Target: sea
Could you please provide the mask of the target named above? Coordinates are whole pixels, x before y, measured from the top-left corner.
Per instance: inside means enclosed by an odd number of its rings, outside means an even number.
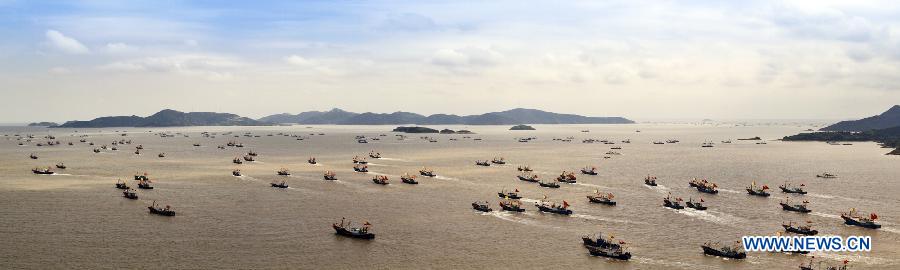
[[[438,129],[469,130],[476,134],[405,134],[390,132],[395,126],[369,126],[171,127],[83,129],[0,127],[0,269],[798,269],[800,264],[841,265],[846,260],[851,269],[900,269],[900,159],[872,142],[854,142],[850,145],[830,145],[823,142],[790,142],[778,140],[814,127],[800,124],[748,125],[654,123],[619,125],[534,125],[535,131],[511,131],[508,126],[431,126]],[[742,261],[704,255],[700,246],[706,242],[733,243],[749,235],[775,235],[783,231],[782,222],[810,222],[823,235],[872,236],[871,252],[818,252],[807,254],[752,252]],[[590,256],[581,243],[581,236],[600,233],[625,242],[633,257],[627,261]],[[543,179],[551,180],[565,170],[577,173],[577,183],[550,189],[516,179],[519,166],[528,165]],[[874,230],[844,225],[839,215],[853,207],[863,214],[877,212],[882,229]],[[331,225],[344,219],[355,226],[369,221],[375,240],[352,239],[336,235]],[[152,181],[153,190],[137,189],[138,200],[125,199],[114,184],[120,179],[135,187],[134,175],[146,173]],[[498,191],[519,190],[526,213],[500,212]],[[662,207],[662,199],[668,196],[705,201],[708,211],[675,210]],[[538,212],[533,203],[545,200],[567,204],[574,213],[569,216]],[[687,185],[695,177],[717,183],[719,194],[703,194]],[[597,191],[615,194],[616,207],[589,203],[585,196]],[[779,202],[788,198],[793,202],[808,201],[811,214],[782,211]],[[416,174],[423,168],[433,169],[437,177],[418,177],[418,186],[399,182],[403,173]],[[380,153],[382,158],[367,158],[369,173],[353,172],[353,157],[367,157],[370,152]],[[784,194],[776,187],[787,182],[805,185],[808,195]],[[155,202],[178,211],[175,217],[151,215],[146,208]],[[749,196],[744,189],[752,183],[771,187],[772,197]],[[474,201],[488,201],[495,211],[487,213],[472,210]],[[506,159],[506,165],[475,166],[475,160]],[[251,151],[258,153],[256,162],[231,163]],[[387,175],[392,183],[378,186],[371,181],[375,175]],[[34,175],[30,169],[52,167],[54,175]],[[649,175],[657,177],[657,187],[644,186],[643,179]],[[338,181],[323,181],[324,171],[335,171]],[[597,167],[598,175],[581,175],[580,168]],[[269,183],[285,181],[289,189],[272,188]],[[605,140],[616,144],[584,143],[585,139]],[[52,135],[61,145],[44,146]],[[277,176],[276,170],[289,169],[291,176]],[[837,178],[816,178],[824,172],[836,174]],[[675,143],[652,144],[653,141],[679,140]],[[229,142],[242,143],[242,148],[226,146]],[[359,143],[356,136],[366,136],[368,143]],[[67,169],[55,169],[56,163],[65,163]],[[700,147],[703,142],[713,142],[715,147]],[[237,168],[244,176],[231,176]],[[762,140],[737,140],[758,136]],[[307,163],[314,156],[319,164]],[[138,144],[145,148],[135,155]],[[131,144],[112,144],[130,140]]]

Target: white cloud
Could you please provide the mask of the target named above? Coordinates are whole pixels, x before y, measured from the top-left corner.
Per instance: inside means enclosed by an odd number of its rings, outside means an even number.
[[[106,43],[105,48],[108,53],[119,54],[128,53],[132,53],[138,51],[138,48],[134,46],[125,43],[117,42],[115,43]]]
[[[50,45],[56,49],[66,53],[75,54],[85,54],[91,52],[88,48],[76,39],[66,36],[58,31],[50,29],[52,30],[46,30],[45,35]]]
[[[114,62],[100,66],[98,69],[108,71],[135,72],[163,72],[172,73],[189,76],[198,76],[213,80],[221,80],[233,78],[237,69],[246,65],[246,64],[233,58],[213,55],[195,54],[179,54],[177,55],[158,57],[148,57]]]
[[[312,66],[316,63],[303,57],[298,55],[291,55],[289,56],[284,58],[284,61],[289,64],[297,66],[301,66],[306,67]]]

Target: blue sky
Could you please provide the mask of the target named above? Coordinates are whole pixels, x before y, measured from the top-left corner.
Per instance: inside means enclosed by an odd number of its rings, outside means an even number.
[[[344,1],[32,1],[0,0],[0,88],[9,100],[19,100],[0,108],[0,122],[87,119],[103,115],[146,115],[164,108],[192,111],[226,111],[254,117],[277,113],[340,108],[355,111],[473,114],[522,107],[599,116],[612,115],[639,118],[849,118],[872,115],[900,102],[900,5],[890,1]]]

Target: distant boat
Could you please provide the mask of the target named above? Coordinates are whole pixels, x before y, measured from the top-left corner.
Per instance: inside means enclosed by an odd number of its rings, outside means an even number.
[[[811,228],[812,227],[808,224],[812,222],[811,221],[807,221],[807,225],[794,225],[792,221],[787,223],[788,224],[782,223],[782,227],[786,230],[784,231],[794,233],[805,235],[814,235],[818,234],[818,231]]]
[[[663,206],[669,208],[676,209],[676,210],[680,209],[684,209],[684,206],[680,203],[684,200],[680,198],[677,198],[673,199],[669,196],[667,196],[663,201]]]
[[[701,198],[700,197],[700,201],[693,201],[692,198],[689,198],[689,201],[686,202],[686,206],[689,208],[690,208],[701,211],[709,209],[705,206],[703,204],[705,201]]]
[[[146,180],[143,179],[139,180],[138,187],[140,189],[154,189],[150,184],[150,180]]]
[[[500,192],[498,192],[498,196],[501,198],[516,199],[521,199],[522,197],[518,194],[520,190],[516,189],[514,191],[508,192],[505,189]]]
[[[121,189],[129,189],[126,182],[119,179],[115,185],[116,188]]]
[[[739,245],[729,246],[714,244],[707,242],[701,246],[704,252],[704,254],[709,255],[722,257],[736,259],[745,259],[747,255],[746,256],[746,252],[742,251]]]
[[[420,175],[430,177],[435,177],[436,175],[433,170],[426,168],[422,168],[424,169],[419,170]]]
[[[792,187],[788,182],[784,182],[786,183],[778,187],[785,193],[801,194],[807,194],[807,192],[802,188],[806,185],[802,184],[801,184],[797,187]]]
[[[529,172],[534,171],[529,167],[531,166],[525,165],[519,165],[517,169],[518,171]]]
[[[157,202],[153,201],[152,205],[148,207],[150,213],[165,216],[175,216],[175,211],[171,209],[170,205],[166,205],[163,209],[162,207],[157,207],[156,203]]]
[[[506,164],[506,162],[504,158],[502,157],[495,157],[491,162],[491,163],[501,165]]]
[[[537,184],[539,184],[539,186],[549,188],[558,188],[561,186],[556,182],[545,182],[541,181]]]
[[[824,172],[824,173],[816,175],[816,177],[821,178],[837,178],[837,175],[826,172]]]
[[[286,168],[282,168],[275,173],[280,176],[290,176],[291,174]]]
[[[491,209],[487,201],[483,202],[473,202],[472,205],[473,209],[483,212],[490,212],[494,210],[492,209]]]
[[[343,217],[340,224],[334,222],[332,226],[337,235],[361,239],[374,239],[376,234],[369,232],[371,225],[369,222],[365,222],[362,227],[351,227],[350,222],[344,223]]]
[[[56,173],[52,171],[50,167],[49,167],[45,169],[37,168],[32,169],[32,171],[34,174],[47,175],[51,175]]]
[[[582,174],[589,175],[597,175],[598,173],[596,167],[585,167],[581,169]]]
[[[612,193],[600,193],[599,190],[595,190],[595,194],[588,195],[586,196],[591,203],[596,203],[614,206],[616,205],[616,202],[613,200],[614,196]]]
[[[771,195],[767,190],[770,188],[766,185],[762,185],[761,187],[756,185],[755,181],[753,181],[750,186],[749,185],[746,189],[749,195],[751,195],[763,197],[767,197]]]
[[[133,191],[135,190],[128,189],[123,191],[123,197],[134,200],[137,200],[138,198],[137,194]]]
[[[803,201],[802,204],[791,204],[789,199],[786,198],[785,200],[779,203],[785,211],[791,211],[793,212],[808,213],[812,211],[808,209],[807,204],[808,206],[808,201]]]
[[[272,187],[279,188],[286,188],[290,187],[285,183],[287,182],[283,180],[283,181],[279,183],[275,182],[270,183]]]
[[[535,205],[539,210],[539,211],[564,215],[570,215],[573,213],[572,210],[568,209],[569,205],[565,200],[562,204],[558,204],[544,200],[535,203]]]
[[[315,157],[311,157],[308,159],[308,163],[311,164],[317,164],[317,161]]]
[[[845,224],[855,226],[873,229],[877,229],[881,228],[881,225],[874,222],[878,219],[878,215],[872,212],[868,217],[864,216],[858,215],[855,208],[851,208],[849,212],[841,213],[841,218],[845,220]]]
[[[233,163],[237,164],[241,164],[244,162],[241,159],[236,157],[236,158],[233,159]]]
[[[525,174],[517,176],[519,180],[529,182],[539,182],[538,177],[539,179],[539,176],[534,174]]]
[[[365,165],[355,165],[353,168],[354,171],[357,172],[364,172],[362,173],[368,172],[367,166]]]
[[[241,171],[238,169],[236,169],[232,171],[233,176],[242,176]]]
[[[63,163],[59,163],[55,165],[57,167],[55,168],[61,169],[65,169],[68,167]]]
[[[657,186],[656,179],[657,179],[655,176],[651,176],[649,175],[644,179],[645,185],[652,186]]]
[[[499,202],[499,206],[500,206],[502,210],[506,211],[515,212],[525,212],[525,208],[523,207],[522,206],[520,201],[518,200],[513,200],[510,198],[506,198],[508,199]]]
[[[323,176],[324,180],[337,180],[336,175],[333,171],[326,171]]]
[[[417,184],[419,183],[415,180],[416,176],[415,175],[411,175],[407,173],[405,173],[405,174],[401,176],[401,182],[408,184]]]
[[[569,183],[576,183],[577,179],[574,173],[572,172],[563,171],[556,179],[558,182]]]
[[[376,184],[383,185],[387,185],[389,184],[389,180],[387,176],[383,175],[377,175],[371,180]]]
[[[481,166],[491,166],[491,163],[490,162],[485,160],[486,161],[484,161],[479,160],[475,162],[476,165]]]

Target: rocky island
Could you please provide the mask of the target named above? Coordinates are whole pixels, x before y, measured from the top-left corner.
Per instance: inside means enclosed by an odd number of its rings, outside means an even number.
[[[269,126],[273,124],[262,122],[234,114],[226,113],[204,112],[189,112],[187,113],[169,109],[166,109],[147,117],[131,116],[118,116],[102,117],[87,121],[69,121],[56,127],[63,128],[94,128],[117,127],[164,127],[187,126]]]
[[[823,141],[828,142],[851,141],[872,141],[877,142],[886,148],[896,148],[887,155],[900,155],[900,106],[895,105],[890,109],[880,115],[875,116],[853,121],[843,121],[833,125],[823,128],[818,132],[801,133],[796,135],[786,136],[781,140],[788,141]],[[887,128],[871,128],[874,127],[884,127],[891,126]]]
[[[425,127],[401,127],[403,126],[395,128],[391,131],[393,132],[414,133],[436,133],[440,132],[438,130]]]
[[[536,129],[532,127],[527,125],[517,125],[512,127],[508,130],[534,130]]]
[[[30,123],[26,126],[33,127],[54,127],[59,126],[59,124],[54,122],[33,122],[35,123]]]

